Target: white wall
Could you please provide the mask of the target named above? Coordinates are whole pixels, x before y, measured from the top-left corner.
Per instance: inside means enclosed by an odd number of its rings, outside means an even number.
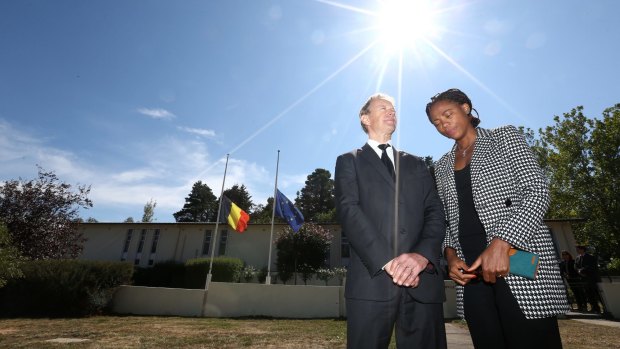
[[[609,283],[608,279],[603,279],[603,282],[598,283],[599,288],[602,300],[604,304],[606,311],[608,311],[614,319],[620,319],[620,277],[614,277],[613,281]]]
[[[211,282],[208,291],[180,289],[140,287],[132,286],[121,286],[114,296],[112,307],[113,312],[121,314],[224,317],[263,316],[285,318],[334,318],[346,316],[343,286],[320,286],[270,285],[247,283],[227,283]],[[444,318],[456,318],[456,312],[454,283],[450,281],[445,282],[447,299],[444,303]]]

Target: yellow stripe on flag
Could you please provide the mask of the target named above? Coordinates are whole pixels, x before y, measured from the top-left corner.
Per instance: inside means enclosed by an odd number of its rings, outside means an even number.
[[[235,231],[242,232],[246,229],[249,219],[249,215],[244,211],[239,208],[235,203],[231,202],[230,212],[227,218],[228,223]]]

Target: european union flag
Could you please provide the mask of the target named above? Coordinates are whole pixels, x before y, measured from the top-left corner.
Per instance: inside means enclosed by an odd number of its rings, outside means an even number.
[[[276,191],[277,193],[275,203],[275,214],[285,220],[291,227],[296,233],[300,228],[304,222],[304,218],[302,214],[287,197],[283,194],[277,189]]]

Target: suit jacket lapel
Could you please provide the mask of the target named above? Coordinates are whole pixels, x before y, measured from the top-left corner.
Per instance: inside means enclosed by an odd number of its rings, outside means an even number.
[[[490,133],[485,129],[477,128],[477,137],[475,147],[476,148],[472,156],[471,163],[471,181],[476,183],[481,170],[481,166],[486,163],[487,159],[486,158],[490,156],[490,152],[493,147],[494,139]],[[475,188],[478,186],[471,186]]]
[[[371,146],[366,143],[362,148],[361,156],[389,183],[391,187],[394,187],[394,181],[388,172],[385,166],[381,160]],[[396,159],[396,153],[395,156]]]

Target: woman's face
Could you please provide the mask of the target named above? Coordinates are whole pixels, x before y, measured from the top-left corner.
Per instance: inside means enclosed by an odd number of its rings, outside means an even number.
[[[439,133],[446,137],[453,139],[460,139],[465,135],[467,131],[474,128],[470,121],[472,117],[469,114],[470,112],[468,104],[459,104],[455,102],[446,100],[442,100],[433,104],[430,110],[430,119],[433,124]]]

